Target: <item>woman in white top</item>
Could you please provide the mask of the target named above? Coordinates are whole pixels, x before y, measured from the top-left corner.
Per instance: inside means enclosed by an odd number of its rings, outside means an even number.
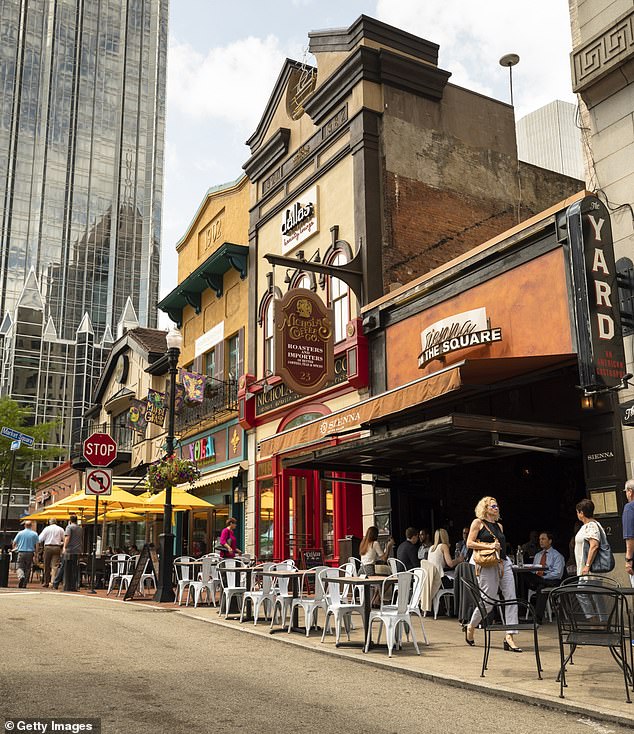
[[[449,538],[446,530],[443,528],[435,531],[434,539],[434,543],[431,547],[428,554],[428,560],[437,567],[441,575],[442,584],[444,588],[450,588],[453,584],[453,574],[448,574],[447,571],[452,569],[465,560],[461,554],[452,560],[449,545]]]
[[[359,550],[361,563],[365,567],[381,563],[386,563],[388,557],[394,544],[394,540],[390,537],[386,545],[385,551],[382,550],[378,540],[378,528],[375,526],[370,526],[366,532],[364,537],[361,542]]]
[[[595,506],[591,499],[583,499],[576,506],[577,516],[582,525],[575,537],[575,558],[577,575],[586,575],[590,573],[592,564],[599,551],[601,535],[598,522],[594,518]],[[586,541],[588,542],[586,554]]]

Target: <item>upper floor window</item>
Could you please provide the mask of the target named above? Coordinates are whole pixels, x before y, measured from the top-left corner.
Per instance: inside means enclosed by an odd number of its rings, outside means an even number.
[[[204,373],[208,376],[215,376],[216,372],[216,349],[215,347],[210,350],[204,355]]]
[[[263,340],[264,362],[264,375],[268,371],[272,373],[274,370],[274,306],[273,298],[271,298],[266,306],[263,321]]]
[[[328,301],[333,310],[335,338],[335,343],[342,341],[346,335],[345,331],[346,326],[350,319],[350,307],[349,288],[344,282],[334,277],[329,277],[329,284]],[[333,256],[328,262],[329,265],[345,265],[348,261],[346,255],[340,251],[336,251]]]
[[[240,342],[239,335],[237,334],[228,339],[226,342],[227,354],[227,367],[226,371],[227,379],[232,380],[237,380],[240,376],[238,373],[240,369]]]

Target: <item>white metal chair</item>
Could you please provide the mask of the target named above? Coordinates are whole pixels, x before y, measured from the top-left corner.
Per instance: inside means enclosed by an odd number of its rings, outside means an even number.
[[[365,653],[369,650],[372,624],[378,620],[386,631],[388,654],[391,658],[394,647],[400,648],[400,630],[404,627],[411,633],[414,646],[418,656],[420,652],[412,625],[410,606],[412,587],[416,576],[411,572],[399,572],[388,577],[383,581],[381,598],[385,598],[386,585],[395,584],[395,604],[387,604],[382,602],[379,610],[372,610],[366,635]],[[380,642],[381,630],[380,628],[377,642]]]
[[[232,599],[237,597],[239,604],[244,593],[248,591],[247,587],[242,583],[244,575],[233,570],[245,568],[244,564],[238,559],[224,559],[217,565],[222,591],[219,612],[220,616],[224,612],[227,619]]]
[[[111,562],[111,570],[107,593],[109,595],[117,581],[120,589],[122,578],[127,574],[128,568],[128,563],[130,559],[130,555],[121,553],[113,555],[110,560]]]
[[[291,608],[293,598],[290,589],[290,579],[286,578],[276,578],[271,588],[274,598],[273,610],[271,616],[271,629],[277,619],[278,607],[280,612],[281,626],[286,626],[286,614]],[[279,571],[296,571],[297,567],[292,559],[288,559],[280,563],[274,564],[270,570]]]
[[[421,610],[420,605],[420,601],[427,574],[424,568],[417,568],[411,572],[414,576],[412,591],[408,606],[409,613],[417,616],[420,620],[423,637],[426,645],[429,645],[429,643],[424,626],[423,617],[424,615]]]
[[[250,601],[252,606],[254,625],[258,623],[260,607],[264,606],[264,612],[270,615],[275,601],[275,595],[273,589],[273,578],[270,576],[264,576],[261,572],[269,570],[275,565],[272,563],[265,563],[253,568],[252,577],[251,589],[242,595],[242,605],[241,609],[240,622],[243,622],[247,602]]]
[[[184,591],[194,580],[194,566],[184,565],[195,561],[194,557],[186,556],[179,556],[174,561],[174,567],[177,583],[177,599],[174,601],[180,606],[182,603],[182,598]]]
[[[325,594],[324,583],[322,579],[323,572],[328,570],[329,566],[318,566],[314,568],[315,574],[315,585],[314,594],[305,593],[303,588],[299,598],[292,599],[291,604],[288,631],[290,634],[292,626],[293,610],[297,607],[301,607],[304,613],[304,620],[307,638],[309,636],[310,630],[317,622],[319,609],[321,609],[326,613],[328,605]]]
[[[122,576],[117,594],[117,596],[120,596],[121,592],[124,588],[127,590],[131,581],[137,564],[139,559],[139,555],[137,554],[128,558],[125,574]]]
[[[351,614],[357,613],[363,616],[363,599],[364,589],[360,588],[359,601],[348,602],[344,595],[342,586],[336,583],[328,584],[326,579],[340,577],[340,569],[328,568],[320,574],[325,587],[325,593],[327,604],[326,613],[322,635],[321,642],[324,642],[330,616],[334,619],[335,624],[336,644],[340,642],[341,624],[343,621],[348,639],[350,639]]]
[[[396,574],[400,572],[404,572],[408,570],[407,569],[404,563],[398,559],[394,557],[389,557],[387,560],[392,575]]]
[[[202,568],[196,580],[192,580],[188,586],[186,606],[188,606],[190,597],[193,591],[194,599],[194,607],[198,607],[197,606],[204,592],[208,602],[214,606],[216,605],[215,598],[216,583],[219,587],[219,581],[213,580],[213,572],[218,562],[212,553],[202,557]]]

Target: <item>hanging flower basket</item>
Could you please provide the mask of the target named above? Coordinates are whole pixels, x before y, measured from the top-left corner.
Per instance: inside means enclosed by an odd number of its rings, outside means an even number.
[[[167,488],[186,483],[192,484],[199,478],[200,474],[199,470],[192,461],[172,455],[150,466],[148,473],[148,483],[153,491],[157,492]]]

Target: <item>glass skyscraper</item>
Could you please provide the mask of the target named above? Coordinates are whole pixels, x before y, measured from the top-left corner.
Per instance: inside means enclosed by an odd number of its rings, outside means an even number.
[[[156,326],[163,168],[168,0],[0,0],[0,327],[0,391],[32,407],[37,422],[61,417],[64,423],[59,442],[70,443],[72,415],[77,422],[109,346],[130,297],[140,326]]]

